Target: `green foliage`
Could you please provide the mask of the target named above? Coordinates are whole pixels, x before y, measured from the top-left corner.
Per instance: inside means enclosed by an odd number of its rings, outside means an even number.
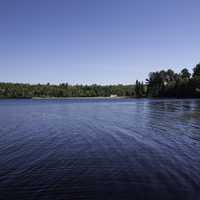
[[[135,97],[144,97],[145,95],[145,88],[143,82],[142,83],[137,80],[136,79],[135,90]]]
[[[182,79],[189,79],[191,75],[188,70],[189,69],[186,68],[182,69],[180,75]]]
[[[22,98],[43,97],[100,97],[98,96],[104,97],[108,97],[112,94],[114,94],[118,96],[134,96],[135,93],[134,88],[135,90],[134,85],[114,85],[102,86],[94,84],[95,85],[68,85],[67,83],[63,83],[59,85],[50,85],[49,83],[45,85],[39,84],[35,85],[25,84],[3,83],[0,83],[0,98]]]
[[[200,97],[200,64],[199,64],[193,69],[193,73],[192,77],[188,70],[188,69],[185,68],[178,74],[169,69],[170,70],[164,71],[165,70],[150,73],[148,79],[146,79],[147,83],[147,95],[151,97],[175,97],[179,98]]]
[[[193,70],[193,77],[195,77],[200,76],[200,63],[196,65],[196,66]]]
[[[51,85],[50,83],[33,85],[28,84],[8,83],[0,83],[0,98],[18,98],[47,97],[108,97],[112,95],[122,96],[137,97],[168,97],[187,98],[200,97],[200,64],[197,64],[193,71],[192,77],[187,68],[185,68],[178,74],[171,69],[158,71],[156,72],[151,72],[148,79],[146,79],[146,84],[143,84],[143,82],[136,81],[135,85],[111,85],[103,86],[94,84],[92,85],[70,85],[67,83],[63,83],[59,85]]]

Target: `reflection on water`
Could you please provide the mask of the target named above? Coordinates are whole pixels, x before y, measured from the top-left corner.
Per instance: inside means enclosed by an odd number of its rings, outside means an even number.
[[[0,199],[43,199],[63,200],[68,199],[193,199],[200,199],[200,100],[167,100],[127,99],[124,100],[0,100]]]

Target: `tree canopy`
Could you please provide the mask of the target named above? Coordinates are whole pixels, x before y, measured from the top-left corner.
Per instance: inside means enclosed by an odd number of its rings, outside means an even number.
[[[66,83],[63,83],[59,85],[52,85],[48,83],[46,84],[41,84],[33,85],[29,84],[9,83],[0,83],[0,97],[3,98],[18,98],[47,97],[108,97],[112,95],[113,94],[119,96],[134,96],[134,85],[112,85],[104,86],[93,84],[95,85],[70,85]]]
[[[53,85],[49,83],[45,84],[35,84],[9,83],[0,83],[0,98],[17,98],[48,97],[108,97],[112,95],[134,97],[164,97],[187,98],[195,98],[200,97],[200,63],[194,67],[192,75],[187,68],[183,68],[179,74],[170,69],[153,72],[151,72],[146,80],[146,84],[137,80],[135,84],[129,85],[105,85],[105,86],[93,84],[94,85],[70,85],[67,83],[62,83],[58,85]]]
[[[147,88],[147,96],[156,97],[170,97],[185,98],[200,97],[200,64],[197,64],[193,71],[192,77],[187,68],[182,69],[180,73],[178,74],[173,71],[170,69],[166,71],[162,70],[163,71],[153,72],[149,74],[149,78],[146,80]]]

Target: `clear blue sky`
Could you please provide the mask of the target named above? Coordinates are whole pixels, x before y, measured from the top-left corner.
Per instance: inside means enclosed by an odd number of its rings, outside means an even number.
[[[200,61],[200,0],[0,0],[0,82],[15,82],[44,83],[48,82],[53,83],[67,82],[71,84],[90,84],[94,83],[101,84],[134,83],[136,79],[145,80],[149,72],[157,70],[171,68],[177,71],[184,67],[191,69]]]

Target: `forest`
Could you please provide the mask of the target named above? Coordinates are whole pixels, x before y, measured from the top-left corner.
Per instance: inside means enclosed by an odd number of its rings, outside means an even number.
[[[149,74],[149,78],[146,81],[147,88],[146,95],[150,97],[166,97],[187,98],[196,98],[200,97],[200,63],[193,68],[193,73],[191,74],[187,68],[182,69],[180,73],[175,73],[174,71],[170,69],[166,71],[163,70],[158,72],[153,72]]]
[[[39,97],[43,98],[58,97],[108,97],[113,94],[117,95],[118,96],[134,96],[134,85],[116,85],[104,86],[93,84],[95,85],[70,85],[66,83],[58,84],[60,85],[43,84],[32,85],[28,84],[10,83],[0,83],[0,98],[28,98]]]
[[[29,98],[38,97],[42,98],[59,97],[108,97],[114,95],[128,97],[142,98],[146,97],[179,98],[200,98],[200,63],[193,68],[192,75],[187,68],[182,69],[180,73],[175,73],[172,69],[158,71],[149,73],[148,77],[144,83],[137,80],[135,84],[127,85],[105,85],[105,86],[93,84],[94,85],[70,85],[67,83],[62,83],[58,85],[54,85],[49,83],[45,84],[34,84],[12,83],[0,83],[0,98]]]

